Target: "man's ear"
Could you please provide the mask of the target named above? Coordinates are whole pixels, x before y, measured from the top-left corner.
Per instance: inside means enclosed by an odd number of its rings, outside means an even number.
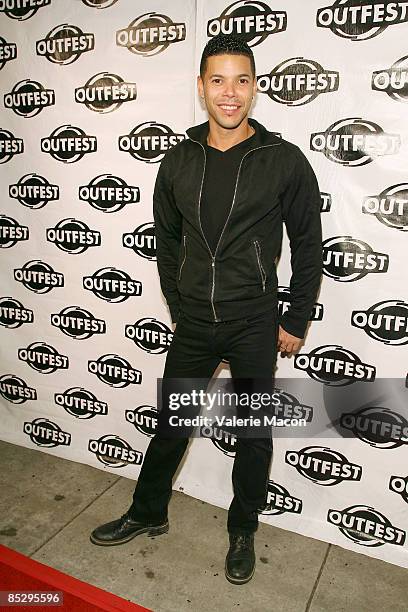
[[[200,74],[197,78],[197,85],[198,93],[201,98],[204,98],[204,89],[203,82]]]

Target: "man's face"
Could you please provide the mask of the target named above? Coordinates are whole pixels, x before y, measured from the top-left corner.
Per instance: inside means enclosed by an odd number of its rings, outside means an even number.
[[[218,126],[227,129],[233,129],[239,126],[248,115],[253,97],[256,92],[256,80],[252,74],[250,59],[244,55],[223,54],[209,57],[207,61],[206,71],[202,78],[198,76],[198,93],[204,99],[209,116]]]

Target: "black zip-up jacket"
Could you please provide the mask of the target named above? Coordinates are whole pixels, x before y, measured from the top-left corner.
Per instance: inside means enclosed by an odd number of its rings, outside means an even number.
[[[242,158],[239,168],[231,207],[215,251],[212,252],[203,233],[200,218],[201,195],[206,162],[205,144],[209,129],[209,122],[190,128],[186,131],[188,138],[167,151],[158,172],[153,197],[153,212],[155,224],[158,269],[162,291],[168,304],[173,324],[177,322],[180,309],[202,319],[215,322],[235,319],[263,312],[277,304],[277,288],[276,261],[280,252],[283,229],[282,222],[286,225],[291,251],[290,308],[280,316],[280,323],[286,331],[300,338],[304,336],[319,287],[322,270],[322,242],[320,212],[321,199],[316,177],[307,159],[297,146],[276,136],[253,118],[248,121],[255,129],[254,145]]]

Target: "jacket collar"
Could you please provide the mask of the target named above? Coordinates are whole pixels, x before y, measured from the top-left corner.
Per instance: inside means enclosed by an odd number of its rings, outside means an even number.
[[[253,148],[269,145],[278,144],[282,142],[280,138],[268,130],[259,122],[252,118],[248,118],[249,124],[255,129],[254,142]],[[191,127],[186,130],[187,135],[192,141],[196,141],[205,146],[209,130],[209,121],[196,126]]]

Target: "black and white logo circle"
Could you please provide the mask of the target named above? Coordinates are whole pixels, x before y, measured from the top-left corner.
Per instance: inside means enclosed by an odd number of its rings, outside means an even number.
[[[134,158],[147,163],[156,163],[161,161],[167,151],[177,144],[185,139],[185,135],[174,133],[168,126],[156,122],[148,121],[137,126],[127,135],[123,135],[119,136],[118,141],[119,150],[130,153]]]
[[[401,138],[399,134],[393,134],[385,133],[379,125],[371,121],[360,118],[347,118],[336,121],[324,131],[311,134],[310,147],[312,151],[323,153],[327,159],[345,166],[355,167],[364,165],[373,161],[375,157],[394,154],[398,153],[401,143]]]
[[[96,230],[91,230],[85,222],[71,218],[60,220],[54,228],[46,228],[46,237],[47,241],[56,245],[61,250],[70,254],[81,254],[91,247],[101,246],[101,233]]]
[[[318,9],[317,13],[316,22],[318,27],[328,28],[335,34],[340,37],[355,41],[367,40],[378,35],[391,25],[403,23],[408,21],[408,6],[406,1],[392,2],[385,0],[337,0],[330,6]]]
[[[0,377],[0,395],[6,400],[14,404],[22,404],[29,400],[37,400],[37,392],[35,388],[29,387],[23,379],[13,374],[5,374]]]
[[[0,36],[0,70],[5,66],[7,62],[17,58],[17,45],[14,43],[8,43],[4,37]]]
[[[10,329],[15,329],[20,327],[25,323],[34,323],[34,314],[32,310],[24,307],[20,301],[12,297],[8,296],[9,297],[0,297],[0,325]]]
[[[33,260],[28,262],[21,268],[14,269],[14,279],[19,282],[20,282],[28,289],[36,293],[46,293],[57,287],[64,287],[64,277],[63,273],[56,272],[49,264],[40,260]]]
[[[290,287],[280,286],[278,288],[278,313],[281,317],[289,308],[291,303]],[[323,304],[315,303],[312,312],[310,316],[310,321],[320,321],[323,319],[324,309]]]
[[[336,236],[327,239],[322,243],[323,251],[323,274],[339,282],[353,282],[361,279],[370,273],[385,273],[388,271],[389,259],[389,255],[374,251],[368,243],[350,236]]]
[[[125,410],[125,420],[134,425],[137,430],[142,434],[151,437],[155,434],[157,426],[158,412],[155,407],[148,405],[141,405],[133,409]]]
[[[13,88],[11,92],[4,94],[4,106],[14,111],[19,116],[27,118],[37,116],[46,106],[51,106],[55,104],[55,91],[52,89],[46,89],[40,82],[26,79],[17,83]]]
[[[253,47],[263,42],[269,35],[285,31],[287,27],[287,13],[284,11],[272,10],[269,5],[258,0],[238,0],[224,9],[220,16],[209,20],[207,24],[207,33],[208,37],[212,37],[222,34],[232,34],[241,37],[247,42],[249,46]]]
[[[332,203],[332,198],[331,194],[325,192],[321,192],[320,194],[321,198],[321,205],[320,212],[330,212]]]
[[[91,392],[81,387],[72,387],[61,393],[54,393],[54,400],[57,405],[61,407],[69,414],[80,419],[90,419],[97,415],[108,415],[108,403],[98,400],[96,396]]]
[[[277,65],[269,74],[261,75],[257,77],[257,88],[259,92],[266,93],[273,101],[290,106],[298,106],[306,104],[316,99],[320,94],[337,91],[339,86],[339,72],[326,70],[316,61],[307,59],[300,57],[294,57],[286,60]]]
[[[397,545],[403,546],[405,542],[406,532],[392,525],[388,518],[383,515],[382,513],[367,505],[354,505],[348,507],[343,510],[331,509],[328,510],[327,521],[331,524],[337,526],[342,534],[355,543],[361,545],[369,547],[376,547],[381,546],[387,543]]]
[[[90,8],[103,9],[108,8],[114,5],[118,0],[82,0],[83,3],[87,6],[92,7]]]
[[[116,42],[117,46],[124,47],[135,54],[147,57],[159,54],[167,49],[169,45],[177,42],[184,41],[186,37],[186,24],[174,22],[168,16],[154,12],[143,14],[131,22],[128,27],[117,31],[116,34]]]
[[[141,281],[134,280],[125,272],[112,267],[108,267],[97,270],[92,276],[87,276],[83,277],[83,288],[91,291],[99,298],[112,303],[117,303],[125,301],[130,297],[136,297],[142,295],[142,285]]]
[[[132,367],[127,360],[115,354],[106,354],[98,358],[98,360],[88,360],[88,371],[91,373],[96,375],[101,381],[110,386],[116,388],[122,388],[126,387],[130,384],[141,384],[142,380],[142,372]]]
[[[18,349],[18,359],[28,364],[30,367],[43,374],[48,374],[53,373],[59,369],[69,369],[69,361],[68,356],[61,354],[52,346],[43,342],[35,342],[30,344],[27,348],[22,348]]]
[[[404,477],[400,476],[392,475],[389,482],[389,489],[394,492],[400,495],[405,502],[408,503],[408,477]]]
[[[51,321],[51,325],[58,328],[66,335],[72,338],[81,340],[90,338],[95,334],[106,334],[106,321],[96,318],[92,313],[85,309],[78,306],[67,306],[58,313],[53,313],[50,315]]]
[[[278,418],[292,419],[294,418],[299,419],[303,419],[307,422],[311,422],[313,419],[313,407],[301,403],[294,395],[283,389],[275,387],[275,393],[277,393],[279,397],[279,405],[274,405],[273,410],[274,415]]]
[[[408,344],[408,304],[401,300],[386,300],[375,304],[366,310],[353,310],[351,318],[351,325],[364,330],[371,338],[390,345],[401,345]]]
[[[70,125],[63,125],[55,129],[49,137],[41,138],[41,151],[49,154],[55,159],[64,163],[73,163],[78,161],[84,157],[87,153],[93,153],[97,151],[97,140],[96,136],[87,135],[81,128]]]
[[[6,163],[10,161],[14,155],[21,154],[24,152],[24,142],[22,138],[17,138],[8,130],[0,128],[0,164]]]
[[[127,205],[140,202],[140,191],[139,187],[129,185],[121,178],[108,173],[99,175],[92,179],[90,183],[79,187],[79,199],[86,202],[96,209],[102,212],[109,213],[120,211]]]
[[[79,27],[67,24],[60,24],[55,27],[48,33],[44,39],[41,39],[36,42],[36,54],[44,57],[51,62],[61,65],[68,65],[76,61],[84,53],[94,49],[94,33],[84,33]]]
[[[71,443],[71,435],[69,432],[63,431],[59,425],[48,419],[40,417],[30,422],[28,421],[23,423],[23,432],[28,435],[31,441],[38,446],[42,447],[53,448],[57,446],[69,446]]]
[[[100,72],[89,79],[84,86],[75,89],[75,101],[86,106],[90,110],[99,113],[105,114],[116,110],[125,102],[137,100],[137,92],[136,83],[132,82],[126,82],[119,76],[115,74],[106,72]]]
[[[140,465],[143,460],[143,452],[133,449],[128,442],[116,435],[111,434],[107,434],[97,439],[90,439],[88,445],[88,451],[96,455],[97,459],[104,465],[117,468],[124,467],[127,465]]]
[[[153,317],[145,317],[135,322],[134,324],[125,326],[125,337],[133,340],[136,345],[147,353],[156,354],[163,354],[168,350],[173,338],[173,332],[165,324]]]
[[[345,412],[341,415],[340,422],[341,427],[351,432],[361,440],[371,446],[381,449],[394,449],[408,443],[408,422],[405,417],[387,408],[376,406],[371,406],[352,413]]]
[[[339,345],[326,345],[317,347],[308,353],[299,353],[295,355],[294,366],[295,368],[306,372],[312,379],[330,386],[345,386],[357,381],[366,382],[371,382],[375,380],[376,368],[372,365],[363,363],[358,356],[351,351]]]
[[[0,13],[3,12],[9,17],[21,21],[26,20],[34,16],[40,8],[47,6],[51,4],[51,0],[0,0]]]
[[[267,516],[274,515],[280,515],[287,512],[299,514],[301,513],[303,504],[302,500],[291,495],[286,488],[270,479],[267,485],[267,498],[264,508],[260,509],[260,513]]]
[[[29,208],[36,209],[44,207],[49,202],[60,198],[59,186],[54,184],[50,184],[47,179],[40,175],[34,173],[30,173],[21,177],[17,183],[9,185],[9,197],[16,199],[21,204]]]
[[[200,437],[212,439],[211,440],[215,447],[225,455],[229,457],[235,457],[237,436],[224,427],[224,429],[215,425],[204,425],[200,427]]]
[[[337,451],[329,448],[316,446],[310,446],[297,451],[292,450],[286,451],[285,458],[285,462],[289,465],[295,467],[299,474],[317,484],[327,486],[336,485],[344,481],[360,481],[362,474],[362,467],[349,461],[344,455]]]
[[[396,61],[389,69],[385,69],[373,72],[371,85],[373,90],[387,93],[390,98],[396,101],[408,102],[408,56],[404,56]]]
[[[155,226],[154,222],[148,222],[139,226],[131,233],[124,233],[122,236],[122,243],[124,248],[130,248],[138,255],[151,261],[156,261],[156,245]]]
[[[387,188],[378,195],[366,197],[363,203],[362,212],[368,214],[372,214],[382,223],[387,226],[403,231],[408,231],[408,183],[400,183]]]
[[[0,249],[3,248],[3,249],[12,247],[16,245],[19,241],[25,241],[29,239],[29,227],[21,225],[13,218],[9,217],[5,215],[0,215]]]

